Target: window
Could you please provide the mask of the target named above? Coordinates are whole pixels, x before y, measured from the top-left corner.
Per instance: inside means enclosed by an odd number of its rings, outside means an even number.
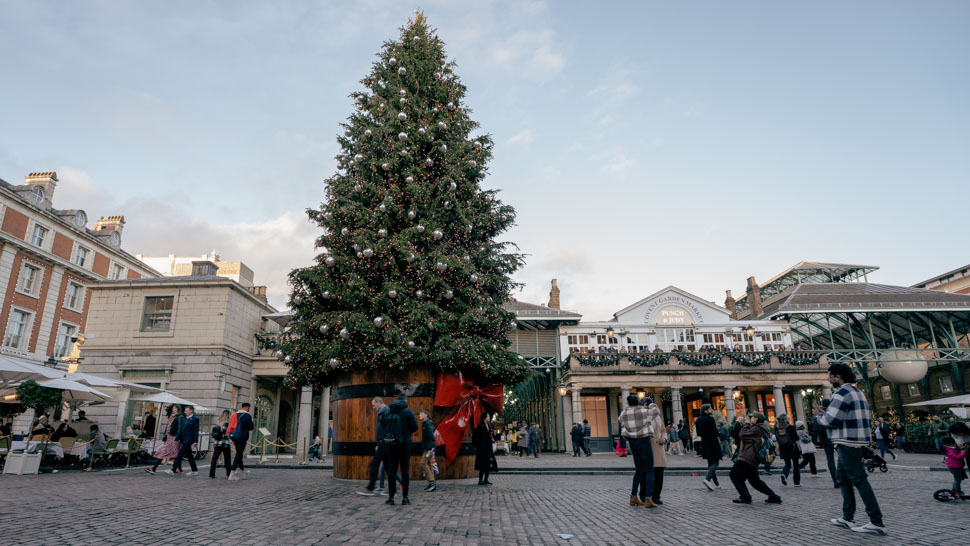
[[[39,288],[41,275],[39,268],[31,265],[24,265],[21,276],[21,281],[19,287],[20,291],[33,296]]]
[[[34,186],[32,190],[32,196],[35,203],[39,204],[43,201],[45,197],[45,193],[42,187],[38,186]]]
[[[12,310],[12,312],[3,344],[4,346],[22,350],[26,347],[25,341],[27,329],[31,314],[20,310]]]
[[[939,381],[940,389],[941,393],[952,393],[954,390],[952,381],[950,377],[946,375],[939,377]]]
[[[657,328],[657,345],[664,350],[668,352],[673,351],[686,351],[691,352],[695,351],[695,334],[693,328]]]
[[[882,385],[880,388],[881,395],[881,399],[885,401],[886,400],[892,400],[892,391],[890,385]]]
[[[86,265],[88,257],[90,250],[79,245],[77,248],[73,262],[78,266],[83,267]]]
[[[114,264],[111,271],[110,276],[110,280],[118,280],[122,279],[122,276],[124,272],[124,267],[118,264]]]
[[[31,243],[35,246],[43,248],[47,237],[49,230],[44,227],[39,225],[35,225],[32,234],[31,239]]]
[[[64,306],[73,310],[79,310],[83,299],[83,288],[80,284],[73,282],[69,282],[66,292],[66,296]]]
[[[85,225],[87,220],[86,214],[82,211],[77,211],[74,218],[75,224],[82,229]]]
[[[54,357],[61,357],[67,355],[71,350],[73,346],[72,338],[74,338],[77,331],[77,327],[71,324],[61,323],[60,327],[58,331]]]
[[[914,384],[907,384],[909,395],[913,397],[917,397],[920,396],[920,392],[919,385],[914,383]]]
[[[591,428],[591,437],[609,437],[609,432],[607,414],[606,396],[581,396],[581,409],[582,417],[588,421]]]
[[[570,353],[578,352],[581,353],[585,353],[589,352],[589,335],[585,334],[580,335],[567,335],[567,342]]]
[[[141,331],[146,332],[166,332],[170,329],[174,300],[174,296],[162,296],[158,297],[146,297],[143,318],[141,327]]]

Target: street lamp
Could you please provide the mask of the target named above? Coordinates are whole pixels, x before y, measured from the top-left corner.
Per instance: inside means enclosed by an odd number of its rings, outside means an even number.
[[[755,329],[753,326],[749,325],[744,329],[744,333],[749,337],[753,337],[755,333]]]
[[[615,330],[611,327],[609,327],[606,331],[608,337],[612,338],[614,336]]]
[[[558,391],[560,396],[564,396],[566,395],[568,391],[568,387],[561,380],[558,387]]]

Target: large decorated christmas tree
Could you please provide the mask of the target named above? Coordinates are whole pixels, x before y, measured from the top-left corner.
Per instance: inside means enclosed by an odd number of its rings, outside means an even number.
[[[418,367],[463,372],[485,382],[514,383],[526,374],[524,362],[509,349],[508,330],[514,327],[514,317],[500,307],[515,286],[510,276],[523,262],[512,244],[495,240],[514,222],[514,210],[497,199],[495,191],[481,188],[493,146],[490,136],[480,133],[463,100],[466,91],[445,54],[444,46],[420,13],[402,29],[400,40],[385,43],[370,74],[362,80],[365,90],[352,93],[355,107],[339,138],[338,172],[327,180],[324,202],[307,214],[324,229],[316,244],[321,251],[314,265],[292,271],[290,305],[296,314],[276,353],[290,365],[288,384],[326,386],[347,372]]]

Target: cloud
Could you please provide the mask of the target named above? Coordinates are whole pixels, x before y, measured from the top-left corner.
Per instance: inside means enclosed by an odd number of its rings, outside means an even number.
[[[530,144],[534,141],[535,135],[533,131],[529,129],[523,129],[505,141],[505,144],[509,146],[518,146]]]
[[[609,174],[620,174],[625,172],[634,167],[636,163],[634,159],[630,157],[619,147],[614,147],[608,151],[592,156],[593,160],[601,163],[601,172]]]
[[[565,66],[565,58],[555,42],[555,36],[552,30],[547,29],[527,30],[518,31],[494,41],[489,51],[489,61],[495,65],[516,68],[533,79],[544,79],[555,75],[562,71]]]

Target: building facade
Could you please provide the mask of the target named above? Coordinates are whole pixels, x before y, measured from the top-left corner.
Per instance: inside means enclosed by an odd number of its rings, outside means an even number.
[[[64,366],[60,359],[72,351],[74,339],[86,330],[90,301],[89,286],[100,281],[157,277],[158,273],[122,249],[122,238],[125,219],[121,216],[102,217],[90,227],[88,217],[84,210],[54,208],[52,201],[58,181],[56,172],[30,173],[22,185],[13,185],[0,179],[0,341],[0,353],[38,363],[55,362]]]
[[[136,255],[136,258],[166,276],[186,276],[191,274],[193,261],[209,261],[215,263],[218,269],[216,275],[231,279],[244,286],[251,287],[255,285],[253,270],[240,261],[222,261],[218,252],[214,250],[211,253],[195,257],[177,256],[173,254],[166,256],[152,256]]]

